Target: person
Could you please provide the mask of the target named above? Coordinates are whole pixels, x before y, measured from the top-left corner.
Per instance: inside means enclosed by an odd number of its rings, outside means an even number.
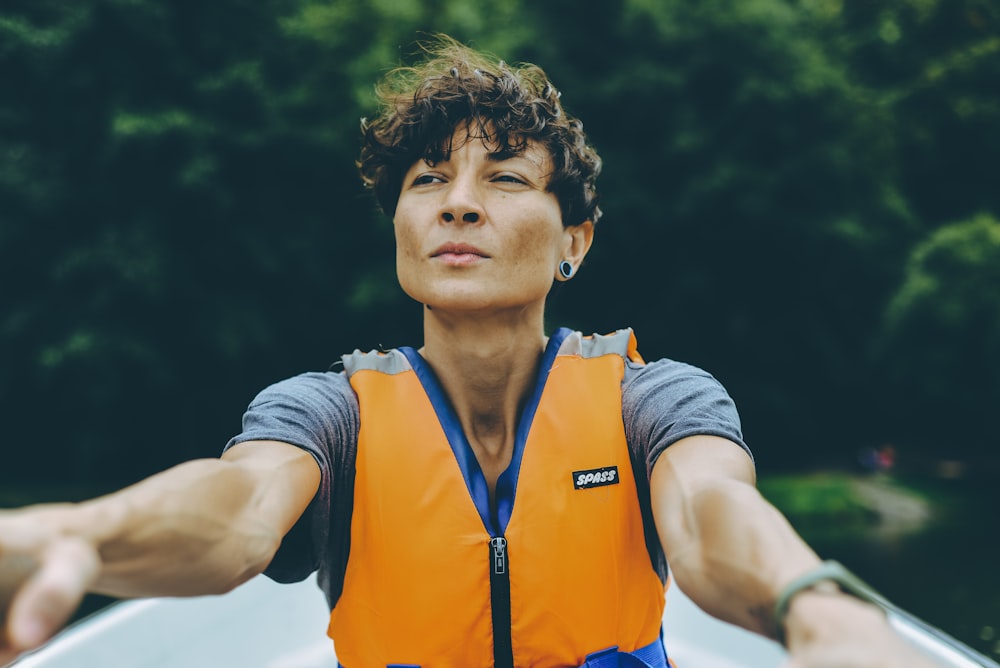
[[[423,346],[345,355],[343,370],[303,374],[269,386],[248,406],[242,430],[218,458],[186,462],[110,495],[77,504],[54,504],[7,511],[0,516],[0,553],[12,573],[17,561],[33,565],[7,607],[3,660],[41,644],[62,625],[87,591],[119,597],[191,596],[226,592],[262,572],[281,582],[300,580],[315,571],[331,606],[329,633],[345,666],[553,666],[668,665],[660,631],[665,585],[675,583],[705,611],[786,644],[794,667],[929,665],[895,634],[880,609],[837,588],[820,560],[755,488],[755,470],[732,399],[709,373],[670,359],[644,363],[629,328],[601,336],[545,327],[545,303],[554,283],[569,282],[582,267],[601,215],[595,184],[602,162],[543,71],[534,65],[510,65],[443,36],[428,46],[424,62],[392,71],[379,86],[380,116],[362,124],[361,176],[395,226],[397,278],[405,292],[423,306]]]

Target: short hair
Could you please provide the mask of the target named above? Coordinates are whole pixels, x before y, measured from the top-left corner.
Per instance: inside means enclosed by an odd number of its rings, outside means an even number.
[[[381,210],[394,217],[405,174],[415,162],[423,158],[433,165],[448,158],[455,129],[467,124],[470,136],[483,138],[497,155],[519,155],[533,141],[548,151],[554,167],[546,187],[559,201],[564,226],[576,225],[588,220],[596,223],[601,216],[595,184],[602,161],[585,136],[581,122],[564,112],[559,94],[540,67],[526,63],[515,66],[464,45],[441,34],[433,42],[420,45],[426,56],[420,65],[392,69],[376,87],[380,114],[373,120],[362,120],[363,145],[358,165],[363,181],[373,192]]]

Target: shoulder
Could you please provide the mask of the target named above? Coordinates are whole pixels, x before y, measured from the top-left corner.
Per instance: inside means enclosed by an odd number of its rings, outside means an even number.
[[[740,419],[735,403],[723,385],[710,373],[696,366],[669,359],[661,359],[645,365],[627,362],[622,392],[622,413],[627,435],[632,446],[646,453],[649,466],[666,447],[686,437],[696,435],[711,435],[723,437],[750,451],[743,438]]]
[[[675,360],[665,358],[644,364],[627,361],[623,383],[623,393],[634,399],[640,399],[649,394],[665,393],[682,396],[689,393],[700,393],[706,391],[728,395],[722,384],[710,373],[696,366]]]
[[[229,443],[228,448],[237,442],[249,440],[279,440],[310,449],[315,453],[326,453],[352,443],[358,430],[359,412],[357,398],[343,373],[330,371],[305,373],[282,380],[267,387],[257,394],[243,415],[243,431]]]
[[[263,389],[255,398],[251,404],[251,408],[272,404],[310,404],[314,405],[352,403],[356,403],[356,399],[347,378],[343,372],[328,371],[326,372],[307,372],[277,382]]]

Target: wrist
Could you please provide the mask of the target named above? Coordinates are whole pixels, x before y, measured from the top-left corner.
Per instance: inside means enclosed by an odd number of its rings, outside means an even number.
[[[867,614],[874,614],[885,617],[879,608],[886,609],[892,605],[874,590],[836,561],[825,561],[815,568],[799,576],[786,585],[777,598],[774,611],[774,619],[777,639],[786,646],[790,644],[787,636],[795,630],[796,635],[815,633],[817,622],[830,615],[849,614],[863,611]]]
[[[821,643],[854,636],[858,627],[869,629],[878,628],[888,621],[883,610],[877,606],[840,590],[834,583],[827,581],[821,585],[801,591],[790,602],[783,624],[783,643],[789,650],[817,642]]]

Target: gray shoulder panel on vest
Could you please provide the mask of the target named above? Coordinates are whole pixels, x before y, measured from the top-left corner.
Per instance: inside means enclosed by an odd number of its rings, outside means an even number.
[[[632,334],[631,328],[625,328],[607,335],[596,334],[589,336],[583,336],[580,332],[576,331],[567,336],[560,347],[559,355],[574,355],[586,358],[593,358],[611,354],[615,354],[626,358]]]
[[[629,327],[606,335],[597,334],[584,336],[576,330],[565,338],[560,347],[558,355],[572,355],[584,358],[594,358],[612,354],[627,358],[632,331]],[[392,375],[401,373],[412,369],[410,362],[403,353],[395,348],[385,352],[375,351],[363,352],[356,349],[352,354],[342,356],[344,367],[348,377],[361,370],[373,370]]]
[[[348,377],[361,370],[373,370],[392,375],[401,373],[411,369],[411,364],[404,354],[395,348],[385,352],[376,351],[364,352],[357,350],[350,354],[342,356],[344,367]]]

